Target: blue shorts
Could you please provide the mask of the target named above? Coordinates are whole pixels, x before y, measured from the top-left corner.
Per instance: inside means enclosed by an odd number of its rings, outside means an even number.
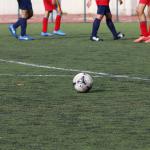
[[[98,4],[97,10],[97,14],[104,15],[112,13],[111,12],[109,6],[99,5]]]
[[[26,10],[32,10],[32,5],[31,0],[16,0],[18,1],[19,9]]]

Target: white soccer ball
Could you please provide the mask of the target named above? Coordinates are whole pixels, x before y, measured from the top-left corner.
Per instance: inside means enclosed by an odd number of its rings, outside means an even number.
[[[117,36],[119,36],[117,37],[121,39],[124,38],[125,35],[123,33],[119,32]]]
[[[73,79],[73,85],[75,89],[77,92],[81,92],[82,93],[87,92],[91,89],[93,84],[93,80],[91,76],[89,74],[85,73],[78,73]]]

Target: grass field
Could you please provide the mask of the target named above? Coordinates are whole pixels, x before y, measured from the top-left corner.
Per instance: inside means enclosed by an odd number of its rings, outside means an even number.
[[[47,38],[43,38],[39,36],[41,24],[30,24],[28,30],[37,40],[28,42],[21,42],[11,37],[7,29],[7,25],[0,25],[0,150],[150,150],[150,44],[140,43],[142,44],[135,44],[132,42],[138,35],[138,28],[137,23],[116,24],[117,30],[126,33],[126,39],[118,41],[113,41],[110,32],[103,23],[101,32],[104,41],[97,43],[89,41],[89,36],[91,29],[91,24],[64,24],[62,28],[67,34],[66,38],[55,36]],[[94,80],[94,86],[90,92],[85,94],[76,93],[72,86],[72,77],[79,72],[70,69],[85,70],[93,72]],[[127,78],[120,77],[114,75],[127,75]],[[108,75],[100,75],[97,73],[108,73]]]

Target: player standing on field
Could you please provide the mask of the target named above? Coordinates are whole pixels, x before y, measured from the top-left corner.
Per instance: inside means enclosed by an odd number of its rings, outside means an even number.
[[[56,10],[57,12],[57,14],[55,22],[55,27],[53,33],[54,34],[55,34],[63,36],[66,34],[62,31],[60,29],[61,22],[62,12],[60,4],[58,0],[43,0],[44,5],[45,9],[45,15],[43,19],[43,23],[42,24],[43,26],[41,34],[43,36],[49,36],[53,35],[47,32],[48,28],[48,21],[50,14],[50,12],[51,14],[53,10]]]
[[[144,12],[144,11],[147,5],[148,7],[148,14],[150,18],[150,0],[139,0],[139,3],[137,9],[137,13],[139,20],[140,28],[141,36],[137,39],[133,41],[136,43],[137,43],[145,41],[145,43],[150,43],[150,25],[149,28],[149,32],[147,28],[147,23],[146,16]]]
[[[14,37],[19,39],[20,40],[33,40],[33,38],[26,34],[27,24],[27,20],[31,18],[33,16],[33,12],[31,0],[17,0],[19,8],[21,12],[20,16],[17,21],[16,23],[12,24],[9,25],[9,30]],[[16,30],[19,27],[21,27],[21,35],[19,36],[17,35]]]
[[[112,15],[110,10],[109,3],[110,0],[96,0],[97,8],[97,15],[93,23],[92,33],[90,39],[93,41],[100,41],[100,39],[97,35],[98,29],[99,31],[100,24],[104,16],[106,16],[106,23],[112,34],[115,41],[116,40],[120,39],[125,36],[123,35],[125,34],[120,33],[120,32],[118,33],[115,28],[114,23],[112,21]],[[88,0],[87,5],[88,9],[91,6],[92,2],[92,0]],[[119,0],[120,4],[124,3],[122,1],[122,0]]]

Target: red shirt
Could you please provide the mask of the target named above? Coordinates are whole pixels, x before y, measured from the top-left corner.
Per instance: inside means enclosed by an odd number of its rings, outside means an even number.
[[[107,6],[109,5],[109,1],[111,0],[96,0],[96,4],[98,5],[102,5]]]

